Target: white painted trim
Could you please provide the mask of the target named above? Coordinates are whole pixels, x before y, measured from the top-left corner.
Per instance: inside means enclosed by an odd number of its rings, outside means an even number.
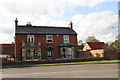
[[[69,36],[70,35],[64,35],[63,38],[63,42],[65,43],[69,43]],[[64,42],[66,41],[64,40],[68,40],[68,42]],[[65,36],[67,36],[68,38],[66,39]]]
[[[53,43],[53,35],[46,35],[46,43]],[[48,36],[51,36],[52,37],[51,41],[52,39],[52,42],[47,42],[48,38]]]
[[[27,42],[29,42],[29,38],[32,39],[33,37],[33,43],[35,40],[34,35],[27,35]],[[32,42],[31,39],[30,42]]]

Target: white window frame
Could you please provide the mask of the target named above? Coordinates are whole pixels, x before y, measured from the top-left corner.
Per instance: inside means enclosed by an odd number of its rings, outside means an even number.
[[[27,41],[30,42],[34,42],[34,35],[28,35],[27,37]],[[30,40],[29,41],[29,39],[30,39]]]
[[[69,35],[64,35],[63,37],[64,41],[64,43],[69,43]],[[67,38],[65,37],[67,36]]]
[[[46,35],[46,43],[53,43],[53,37],[53,35]],[[51,39],[49,39],[47,38],[50,36],[52,37]],[[52,42],[48,42],[48,40],[51,40]]]

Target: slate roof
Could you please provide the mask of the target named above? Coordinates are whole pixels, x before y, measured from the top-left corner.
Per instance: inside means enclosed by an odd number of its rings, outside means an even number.
[[[77,34],[74,30],[69,28],[70,27],[59,27],[45,26],[21,26],[19,25],[16,29],[15,33],[18,34],[68,34],[77,35]]]

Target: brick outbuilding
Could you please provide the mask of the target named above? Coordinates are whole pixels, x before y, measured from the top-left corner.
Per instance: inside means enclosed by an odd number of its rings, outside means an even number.
[[[1,55],[7,55],[13,58],[15,57],[14,53],[15,55],[15,49],[14,51],[15,44],[13,43],[11,44],[0,44],[2,50],[1,51]]]
[[[80,52],[78,56],[78,57],[82,57],[87,58],[87,57],[91,58],[104,57],[106,59],[117,59],[118,57],[118,51],[115,49],[114,49],[107,45],[103,42],[89,42],[85,43],[85,44],[83,48],[83,51]]]

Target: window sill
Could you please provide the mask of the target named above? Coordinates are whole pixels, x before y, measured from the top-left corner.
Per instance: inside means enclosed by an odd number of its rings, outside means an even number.
[[[46,43],[49,44],[53,44],[53,42],[51,43]]]

